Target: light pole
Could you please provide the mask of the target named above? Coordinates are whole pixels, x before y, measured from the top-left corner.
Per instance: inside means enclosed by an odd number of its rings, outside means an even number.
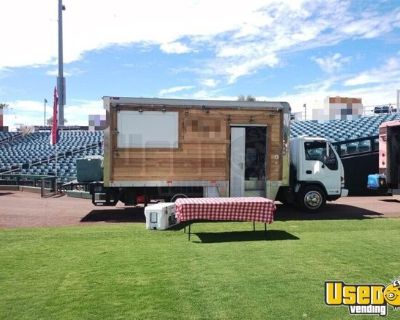
[[[64,106],[66,101],[65,92],[65,79],[63,75],[63,40],[62,11],[65,10],[65,6],[62,4],[62,0],[58,0],[58,68],[57,89],[59,98],[58,101],[58,122],[60,126],[64,126]]]
[[[43,121],[44,128],[46,125],[46,106],[47,102],[48,102],[46,98],[44,98],[44,123]]]

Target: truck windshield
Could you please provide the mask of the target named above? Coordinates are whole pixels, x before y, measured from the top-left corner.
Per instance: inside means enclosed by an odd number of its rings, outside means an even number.
[[[331,170],[338,170],[338,164],[336,156],[331,146],[329,144],[329,157],[327,154],[327,148],[326,150],[327,143],[322,141],[314,141],[312,142],[305,142],[304,146],[305,150],[305,159],[313,161],[320,161],[324,164]]]

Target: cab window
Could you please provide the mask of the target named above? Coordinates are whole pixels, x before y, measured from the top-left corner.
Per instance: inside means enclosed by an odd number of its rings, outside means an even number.
[[[338,168],[338,164],[336,156],[330,145],[329,148],[329,157],[327,154],[326,144],[327,143],[323,142],[313,141],[315,142],[305,142],[304,146],[305,148],[305,159],[307,160],[316,161],[320,161],[325,165],[331,170],[337,170]]]

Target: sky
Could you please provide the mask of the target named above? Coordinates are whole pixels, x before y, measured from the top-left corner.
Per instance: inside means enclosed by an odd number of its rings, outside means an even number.
[[[104,114],[101,97],[109,96],[236,100],[239,95],[251,95],[260,100],[289,102],[294,112],[302,111],[305,103],[308,109],[323,107],[326,96],[342,96],[362,98],[363,104],[369,106],[396,103],[396,92],[400,87],[400,0],[278,0],[248,0],[244,1],[218,0],[112,0],[63,0],[66,9],[63,13],[64,45],[64,68],[66,80],[66,95],[65,118],[68,125],[88,125],[88,114]],[[20,125],[41,125],[44,120],[44,99],[47,99],[46,118],[50,117],[57,74],[58,48],[57,0],[1,0],[0,5],[0,102],[10,105],[5,112],[5,124],[12,129]]]

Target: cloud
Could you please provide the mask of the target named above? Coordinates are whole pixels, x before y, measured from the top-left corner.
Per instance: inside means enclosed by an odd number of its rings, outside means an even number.
[[[276,66],[279,62],[279,60],[275,54],[269,54],[264,56],[245,61],[236,65],[232,64],[232,65],[226,67],[226,70],[229,76],[228,79],[228,83],[231,84],[235,82],[238,78],[252,73],[259,69],[259,68],[267,66],[272,67]]]
[[[9,108],[5,112],[4,122],[6,126],[8,126],[13,130],[20,125],[43,125],[44,121],[44,101],[20,100],[7,102]],[[65,106],[65,116],[67,120],[67,125],[88,125],[88,116],[91,114],[105,114],[102,101],[98,100],[91,101],[89,100],[77,100],[73,101],[72,100],[70,105]],[[46,107],[46,120],[52,116],[52,106],[49,102]]]
[[[219,83],[221,81],[219,81],[215,79],[210,78],[208,79],[204,79],[200,81],[201,85],[205,86],[206,87],[212,88],[216,87]]]
[[[396,83],[400,83],[400,57],[399,56],[395,57],[392,57],[387,60],[383,66],[379,68],[375,68],[361,73],[356,76],[350,78],[344,82],[344,85],[349,86],[355,86],[384,83],[385,84]]]
[[[67,125],[84,125],[84,126],[88,125],[88,116],[91,115],[96,114],[104,115],[105,113],[102,100],[77,100],[73,101],[72,100],[70,105],[65,106],[65,116],[67,120]]]
[[[9,108],[15,112],[22,113],[30,113],[41,114],[43,117],[44,107],[44,102],[42,101],[21,100],[16,100],[18,101],[6,102],[9,106]],[[47,106],[47,111],[52,107]]]
[[[363,104],[366,108],[384,104],[396,104],[396,92],[400,85],[400,59],[397,55],[388,59],[381,67],[366,71],[358,75],[345,74],[335,75],[331,74],[325,77],[321,80],[296,86],[293,92],[270,96],[256,96],[257,101],[285,101],[290,103],[293,112],[304,112],[303,104],[307,104],[307,119],[311,119],[311,110],[315,108],[324,108],[324,99],[328,96],[361,97]],[[220,95],[220,90],[213,88],[204,88],[195,92],[189,96],[182,94],[176,97],[180,98],[213,99],[216,100],[236,100],[237,96]],[[359,87],[357,84],[364,84],[367,86]]]
[[[280,67],[284,63],[283,59],[290,53],[322,47],[335,45],[346,40],[376,37],[389,32],[399,27],[400,8],[386,14],[384,26],[376,27],[382,20],[382,16],[378,11],[365,14],[353,10],[349,1],[299,1],[296,6],[283,2],[272,2],[256,13],[261,18],[248,22],[239,28],[231,35],[214,39],[216,57],[208,67],[210,73],[226,76],[228,83],[233,83],[243,76],[257,72],[263,69]],[[332,57],[319,58],[321,67],[325,67],[326,71],[332,72],[339,70],[344,64],[348,63],[350,58],[336,55]],[[346,27],[354,22],[353,28]]]
[[[6,103],[10,106],[4,111],[4,122],[5,126],[8,126],[10,130],[13,130],[20,125],[43,125],[44,121],[44,102],[42,101],[20,100],[8,102]],[[51,115],[51,108],[47,103],[46,110],[46,118],[49,118]]]
[[[331,96],[355,97],[362,98],[363,105],[367,108],[373,106],[385,104],[396,104],[396,92],[400,85],[400,72],[397,71],[398,76],[393,76],[390,81],[382,81],[385,76],[385,66],[380,69],[380,73],[377,72],[378,69],[363,73],[364,79],[360,76],[355,77],[351,75],[337,76],[332,76],[326,79],[297,87],[297,92],[274,97],[272,99],[282,99],[290,102],[293,110],[298,111],[302,111],[302,106],[305,102],[308,108],[324,108],[324,97]],[[361,87],[348,85],[348,83],[361,83],[368,84]],[[381,81],[375,81],[376,78]]]
[[[174,87],[168,88],[160,90],[159,94],[160,96],[164,96],[170,94],[179,92],[193,89],[195,87],[193,86],[176,86]]]
[[[80,75],[85,73],[84,71],[79,68],[75,68],[68,69],[63,72],[64,77],[71,77]],[[58,69],[51,69],[53,70],[48,70],[46,73],[46,75],[53,76],[58,76]]]
[[[141,1],[115,0],[111,1],[82,0],[63,0],[67,10],[63,12],[64,30],[64,59],[66,63],[81,59],[86,52],[117,45],[143,44],[161,46],[163,50],[177,52],[188,51],[189,46],[178,41],[186,37],[197,38],[211,38],[222,33],[238,29],[246,20],[251,19],[253,11],[261,8],[266,2],[259,0],[249,0],[246,4],[232,3],[227,0],[221,0],[216,3],[210,0],[198,1],[171,0],[167,2],[155,0]],[[32,1],[22,0],[0,2],[0,11],[5,13],[0,21],[0,30],[8,30],[0,34],[0,43],[7,43],[7,50],[0,50],[0,67],[17,67],[39,65],[55,64],[57,59],[57,1],[51,0]]]
[[[384,15],[373,7],[357,11],[352,6],[352,1],[330,0],[249,0],[245,1],[179,0],[161,1],[155,0],[139,1],[117,0],[110,1],[80,0],[64,0],[66,7],[64,14],[64,56],[66,64],[81,59],[88,52],[118,45],[125,46],[133,44],[160,47],[163,52],[178,54],[196,52],[207,52],[210,56],[202,73],[215,74],[225,77],[231,84],[239,78],[265,68],[276,68],[288,53],[313,48],[335,44],[345,40],[377,37],[400,27],[400,8],[388,12]],[[0,2],[0,12],[6,12],[0,20],[0,43],[7,44],[7,50],[0,50],[0,67],[17,67],[41,65],[54,65],[57,60],[57,2],[53,0],[30,1],[24,0],[14,0]]]
[[[366,39],[378,37],[380,35],[390,32],[394,28],[399,27],[400,15],[398,9],[389,14],[388,14],[383,17],[376,12],[367,11],[361,13],[361,18],[356,20],[350,21],[346,24],[341,26],[341,32],[350,36],[355,37],[366,38]]]
[[[335,54],[328,56],[324,57],[315,57],[311,59],[316,62],[323,71],[327,73],[334,73],[341,70],[345,64],[349,63],[351,61],[351,57],[344,57],[339,53],[335,53]]]
[[[186,45],[179,42],[175,42],[171,43],[165,43],[160,46],[160,49],[165,52],[171,54],[182,54],[191,52],[193,50],[186,46]]]
[[[6,78],[11,72],[12,71],[8,68],[3,67],[2,69],[0,66],[0,80]]]

